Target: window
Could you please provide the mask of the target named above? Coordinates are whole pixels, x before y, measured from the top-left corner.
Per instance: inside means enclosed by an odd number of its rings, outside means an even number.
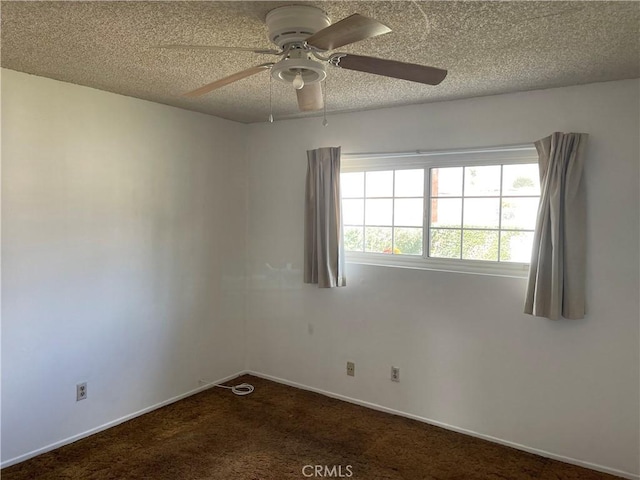
[[[536,152],[531,146],[519,148],[416,154],[400,157],[376,156],[344,159],[341,177],[344,239],[349,261],[356,262],[486,273],[525,275],[530,258],[539,196],[539,178]]]
[[[405,170],[373,171],[341,174],[341,181],[345,248],[349,251],[359,251],[391,254],[422,255],[423,249],[424,191],[424,170],[420,169]]]

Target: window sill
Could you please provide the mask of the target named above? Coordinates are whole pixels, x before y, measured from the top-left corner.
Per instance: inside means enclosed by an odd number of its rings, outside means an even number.
[[[481,275],[486,275],[519,278],[528,278],[529,264],[521,263],[507,263],[470,260],[458,260],[427,258],[405,255],[396,255],[376,253],[346,252],[346,263],[368,265],[428,270]]]

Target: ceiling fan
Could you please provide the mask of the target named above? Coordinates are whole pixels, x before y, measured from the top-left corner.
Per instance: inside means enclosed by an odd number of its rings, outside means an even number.
[[[443,69],[391,60],[345,53],[332,53],[325,57],[326,52],[363,40],[391,32],[390,28],[374,19],[357,14],[352,15],[332,24],[327,14],[316,7],[295,5],[276,8],[267,14],[266,21],[270,40],[278,49],[196,45],[162,45],[158,48],[245,51],[282,57],[279,61],[261,64],[220,79],[184,94],[187,97],[197,97],[265,70],[269,70],[273,79],[292,85],[296,90],[299,109],[303,111],[322,110],[324,103],[320,83],[327,77],[326,65],[436,86],[443,81],[448,72]]]

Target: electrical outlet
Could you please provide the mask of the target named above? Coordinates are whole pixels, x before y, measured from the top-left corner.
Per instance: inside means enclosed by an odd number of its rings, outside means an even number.
[[[391,369],[391,381],[398,382],[400,381],[400,369],[397,367],[392,366]]]
[[[87,398],[87,382],[82,382],[84,383],[77,384],[76,389],[77,395],[77,399],[75,400],[79,401],[83,400]]]
[[[347,375],[350,376],[355,376],[355,366],[354,362],[347,362]]]

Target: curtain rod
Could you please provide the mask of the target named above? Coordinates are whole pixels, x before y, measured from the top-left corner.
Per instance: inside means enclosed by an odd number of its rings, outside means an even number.
[[[368,158],[404,157],[424,156],[447,155],[469,154],[476,153],[504,152],[525,151],[536,151],[535,146],[533,144],[520,144],[499,146],[483,147],[479,147],[466,149],[448,150],[438,150],[424,151],[420,150],[400,152],[370,153],[342,153],[342,157],[347,159]]]

